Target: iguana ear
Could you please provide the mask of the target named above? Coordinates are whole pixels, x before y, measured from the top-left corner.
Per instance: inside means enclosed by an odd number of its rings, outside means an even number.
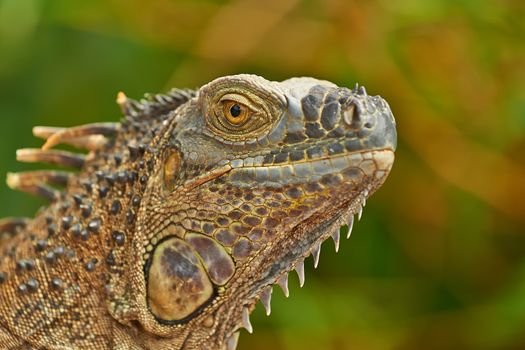
[[[177,150],[169,149],[164,152],[163,158],[163,166],[162,164],[163,169],[162,180],[164,188],[169,191],[173,190],[176,184],[177,177],[180,169],[182,160],[180,154]]]

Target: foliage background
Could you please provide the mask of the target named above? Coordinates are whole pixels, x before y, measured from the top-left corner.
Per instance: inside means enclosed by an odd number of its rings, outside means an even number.
[[[306,288],[299,289],[294,275],[291,301],[275,289],[272,316],[266,319],[259,306],[253,316],[255,335],[242,334],[239,349],[311,350],[316,349],[525,349],[525,2],[518,0],[424,0],[354,0],[184,1],[157,0],[0,0],[0,177],[9,171],[31,168],[14,162],[15,149],[42,144],[31,136],[32,125],[70,126],[94,121],[117,120],[120,114],[114,100],[120,89],[136,99],[146,92],[164,91],[171,87],[196,87],[220,75],[243,72],[257,73],[275,81],[302,74],[327,79],[344,86],[363,83],[371,94],[382,94],[393,108],[398,123],[399,141],[396,164],[386,185],[371,199],[351,238],[336,256],[330,241],[324,244],[320,267],[314,271],[308,263]],[[0,213],[4,216],[30,215],[44,202],[10,191],[0,185]]]

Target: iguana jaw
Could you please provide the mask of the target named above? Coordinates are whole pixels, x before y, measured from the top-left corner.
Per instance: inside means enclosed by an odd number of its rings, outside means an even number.
[[[243,326],[250,332],[253,330],[248,317],[257,302],[261,301],[268,315],[270,314],[270,298],[273,285],[278,284],[286,296],[289,296],[288,285],[288,275],[293,269],[298,273],[301,286],[304,282],[304,260],[312,254],[316,268],[318,263],[321,244],[331,236],[334,240],[338,250],[340,231],[342,225],[349,225],[348,238],[351,233],[355,214],[360,219],[362,211],[367,199],[386,179],[391,169],[394,159],[394,151],[390,148],[364,152],[358,152],[342,157],[352,157],[354,162],[349,164],[356,166],[356,159],[371,160],[375,166],[368,165],[364,168],[360,168],[363,176],[357,187],[348,182],[339,184],[339,190],[331,189],[332,195],[339,195],[339,199],[324,203],[310,213],[298,223],[281,227],[282,234],[278,240],[259,252],[249,263],[258,267],[260,277],[236,288],[233,280],[232,295],[236,295],[236,299],[240,299],[237,304],[243,307],[238,311],[237,322],[230,333],[230,341],[234,341],[238,337],[237,330]],[[334,173],[341,173],[341,169],[334,169]]]

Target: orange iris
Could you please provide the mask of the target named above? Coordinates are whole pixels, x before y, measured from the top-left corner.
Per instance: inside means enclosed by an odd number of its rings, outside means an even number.
[[[230,123],[234,125],[238,125],[244,122],[248,118],[249,114],[249,109],[245,106],[235,101],[228,100],[223,102],[223,112],[226,118]]]

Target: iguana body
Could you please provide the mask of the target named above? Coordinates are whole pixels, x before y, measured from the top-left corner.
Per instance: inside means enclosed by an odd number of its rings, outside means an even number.
[[[359,214],[366,198],[384,182],[393,164],[396,141],[395,121],[387,104],[382,98],[368,96],[363,88],[351,90],[310,78],[295,78],[279,83],[248,74],[220,78],[195,91],[175,90],[166,95],[157,95],[139,103],[120,95],[118,101],[126,117],[118,124],[96,124],[68,129],[35,128],[35,134],[48,139],[42,150],[20,150],[18,160],[48,162],[80,168],[78,173],[45,172],[9,174],[9,186],[48,197],[53,202],[30,220],[4,220],[0,227],[12,233],[0,243],[0,349],[234,349],[241,326],[251,330],[249,314],[259,299],[268,310],[271,288],[277,282],[287,291],[287,273],[295,269],[303,282],[303,260],[312,253],[317,262],[320,244],[331,235],[339,243],[339,226],[352,223],[353,214]],[[59,143],[69,143],[91,150],[85,157],[49,149]],[[64,185],[63,193],[47,184]]]

